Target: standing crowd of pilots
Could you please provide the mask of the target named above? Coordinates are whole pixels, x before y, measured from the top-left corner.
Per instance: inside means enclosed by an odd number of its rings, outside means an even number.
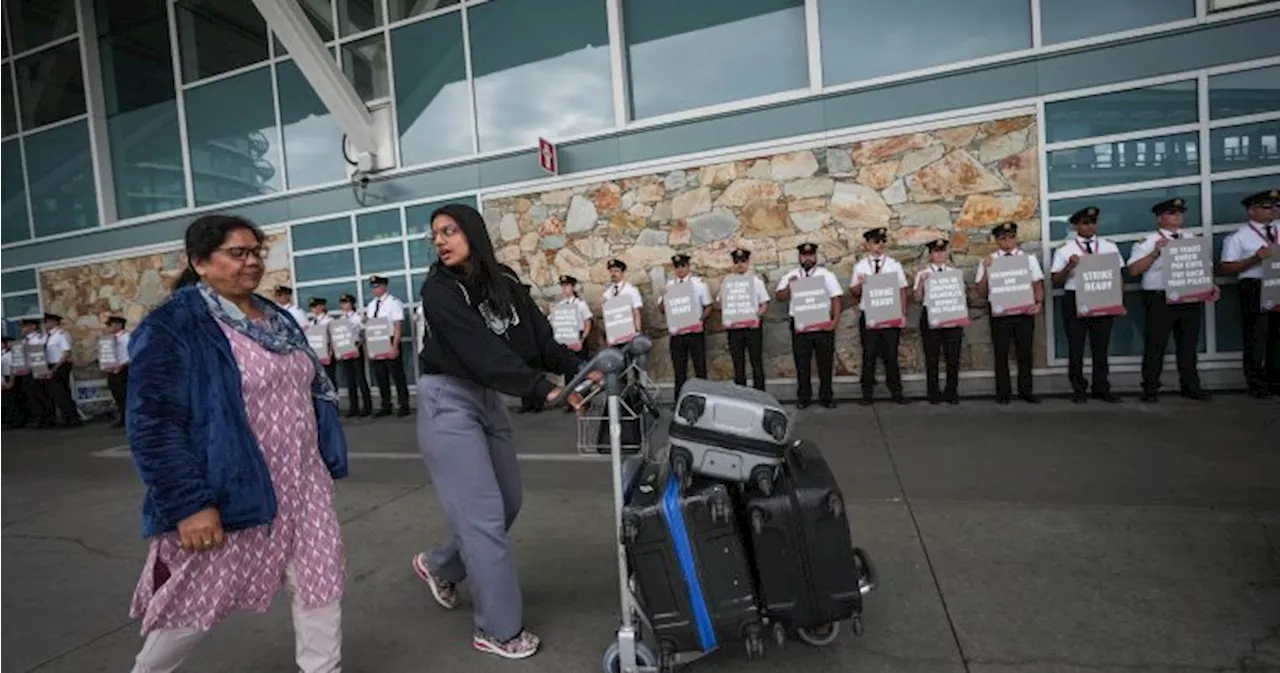
[[[1194,400],[1210,399],[1198,378],[1196,353],[1203,308],[1200,303],[1167,303],[1165,269],[1160,253],[1168,241],[1194,236],[1181,228],[1187,203],[1175,197],[1153,205],[1154,230],[1134,246],[1127,261],[1120,257],[1117,244],[1098,236],[1101,208],[1085,207],[1068,217],[1076,235],[1053,253],[1049,274],[1053,286],[1064,289],[1057,309],[1062,312],[1068,344],[1068,374],[1074,403],[1085,403],[1091,398],[1114,404],[1121,400],[1111,389],[1108,354],[1115,315],[1077,316],[1075,268],[1083,255],[1116,253],[1118,267],[1141,282],[1146,333],[1142,366],[1141,401],[1157,402],[1168,339],[1174,338],[1181,395]],[[873,404],[878,365],[883,364],[888,392],[896,403],[907,404],[897,357],[902,327],[867,328],[863,282],[874,273],[895,275],[903,310],[913,300],[922,306],[920,320],[929,402],[957,404],[963,326],[931,327],[925,305],[929,276],[951,270],[947,239],[925,243],[926,262],[909,284],[903,265],[885,252],[889,230],[877,227],[864,233],[865,256],[854,265],[849,293],[860,305],[859,336],[862,348],[861,405]],[[1245,376],[1250,394],[1261,399],[1280,394],[1280,310],[1262,311],[1260,302],[1262,265],[1280,241],[1280,192],[1271,189],[1242,199],[1248,223],[1225,240],[1218,273],[1238,278]],[[1004,221],[990,230],[997,248],[976,267],[973,290],[985,301],[989,294],[987,271],[1000,256],[1027,256],[1035,307],[1017,315],[990,316],[996,402],[1008,405],[1015,395],[1026,403],[1039,404],[1032,380],[1035,321],[1049,295],[1039,258],[1025,253],[1019,245],[1017,223]],[[750,272],[750,250],[732,251],[733,273],[751,276],[759,316],[766,314],[770,300],[789,302],[791,284],[800,279],[821,277],[831,303],[831,323],[807,331],[790,333],[797,375],[797,407],[804,408],[813,404],[812,374],[815,361],[819,383],[817,399],[825,407],[835,407],[833,384],[838,317],[846,294],[834,273],[818,263],[818,246],[810,242],[798,246],[799,266],[781,277],[771,297],[759,275]],[[754,388],[765,389],[762,326],[726,329],[736,384],[746,385],[749,362]],[[707,378],[706,333],[695,331],[671,336],[670,349],[676,394],[688,378],[690,363],[695,377]],[[606,264],[611,277],[602,299],[626,297],[631,303],[636,331],[642,331],[643,296],[626,278],[627,264],[615,258]],[[692,283],[704,322],[724,296],[713,299],[706,282],[691,272],[689,255],[673,255],[674,278],[667,280],[667,290],[678,283]],[[578,291],[577,278],[561,275],[562,296],[554,306],[568,303],[576,308],[581,343],[595,331],[595,319]],[[1093,358],[1090,379],[1084,373],[1086,342]],[[1010,354],[1016,363],[1016,381],[1010,371]]]
[[[1209,400],[1197,372],[1197,351],[1203,307],[1198,303],[1169,303],[1165,297],[1166,272],[1161,250],[1171,241],[1195,236],[1182,228],[1186,202],[1176,197],[1153,205],[1154,231],[1134,245],[1128,259],[1116,262],[1141,284],[1145,327],[1140,400],[1156,403],[1168,340],[1173,337],[1180,394],[1194,400]],[[1267,190],[1242,199],[1247,224],[1225,239],[1217,272],[1237,278],[1243,345],[1243,368],[1249,394],[1262,399],[1280,395],[1280,310],[1261,310],[1262,266],[1280,244],[1280,190]],[[349,417],[411,415],[401,342],[404,318],[404,302],[389,293],[386,277],[369,278],[373,299],[360,311],[352,294],[340,296],[340,316],[355,328],[357,357],[338,361],[331,351],[326,370],[336,386],[339,365],[348,386]],[[46,314],[43,321],[24,318],[20,340],[5,337],[3,359],[4,421],[7,427],[74,427],[81,423],[71,385],[72,343],[59,315]],[[1115,315],[1077,316],[1075,268],[1084,255],[1119,253],[1116,243],[1098,236],[1101,209],[1091,205],[1068,217],[1076,235],[1053,252],[1049,275],[1053,286],[1063,288],[1060,304],[1068,345],[1068,374],[1074,403],[1093,399],[1114,403],[1121,400],[1111,389],[1108,354]],[[882,362],[888,390],[893,401],[906,405],[897,355],[902,327],[867,328],[863,284],[873,274],[895,275],[904,311],[910,300],[924,306],[930,275],[952,270],[946,239],[924,244],[927,261],[909,284],[903,266],[885,252],[889,231],[878,227],[864,233],[865,256],[854,265],[849,294],[860,304],[859,335],[862,348],[861,405],[873,403],[877,368]],[[819,403],[835,407],[833,383],[837,329],[845,293],[834,273],[818,263],[818,246],[810,242],[798,245],[799,265],[781,277],[771,296],[759,275],[751,272],[749,250],[732,250],[733,273],[752,278],[751,294],[762,318],[773,300],[788,302],[792,283],[805,278],[821,278],[831,303],[831,323],[801,332],[790,331],[797,378],[797,407],[813,404],[812,374],[816,363]],[[1032,367],[1035,321],[1046,299],[1045,275],[1036,256],[1025,254],[1018,243],[1016,222],[1004,222],[991,229],[997,248],[975,268],[975,291],[984,301],[988,297],[987,270],[998,256],[1027,255],[1036,306],[1029,313],[990,317],[997,403],[1008,404],[1014,395],[1031,404],[1040,402],[1033,389]],[[932,327],[922,307],[919,325],[924,350],[928,402],[957,404],[963,327]],[[735,382],[746,386],[748,364],[754,388],[765,389],[762,323],[726,329]],[[670,351],[677,392],[688,378],[691,363],[694,377],[707,378],[706,335],[701,330],[671,336]],[[107,319],[107,334],[116,340],[117,363],[104,372],[122,420],[126,402],[129,333],[124,318],[113,316]],[[382,405],[374,412],[361,331],[367,320],[386,317],[393,326],[391,357],[368,360]],[[628,298],[637,333],[643,330],[641,292],[626,279],[627,264],[615,258],[606,264],[611,278],[603,299]],[[326,298],[312,297],[305,313],[294,303],[292,287],[276,286],[274,300],[304,328],[332,322]],[[674,275],[666,286],[691,283],[704,322],[725,296],[713,298],[706,282],[692,273],[688,254],[673,256]],[[580,295],[576,277],[560,276],[562,296],[556,303],[574,306],[583,345],[596,329],[592,311]],[[44,347],[49,373],[39,376],[13,366],[13,348]],[[1093,359],[1089,378],[1084,373],[1086,343]],[[1010,353],[1017,364],[1016,383],[1010,374]],[[524,411],[541,408],[535,400],[525,400]]]

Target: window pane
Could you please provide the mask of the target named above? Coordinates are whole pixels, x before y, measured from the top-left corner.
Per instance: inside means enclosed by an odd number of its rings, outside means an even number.
[[[402,242],[359,248],[361,272],[366,280],[371,275],[404,270],[404,251]],[[398,296],[403,298],[403,294]]]
[[[10,65],[6,63],[2,66],[3,76],[3,89],[0,93],[0,99],[3,109],[3,135],[8,136],[17,133],[19,129],[17,119],[17,113],[14,104],[12,82],[12,71]]]
[[[1051,192],[1056,192],[1130,182],[1134,182],[1195,175],[1199,170],[1198,133],[1191,133],[1087,146],[1048,153],[1048,184]]]
[[[1210,117],[1215,119],[1269,112],[1280,110],[1280,66],[1269,67],[1215,76],[1209,79]]]
[[[173,71],[167,19],[161,6],[159,15],[135,24],[120,32],[108,35],[99,41],[103,89],[107,115],[113,115],[128,112],[175,99]]]
[[[189,82],[208,77],[263,61],[268,58],[267,28],[264,20],[250,0],[179,0],[176,7],[182,66],[183,81]]]
[[[25,269],[17,271],[7,272],[0,274],[0,291],[7,293],[19,292],[28,290],[35,291],[37,288],[36,272],[32,269]]]
[[[18,90],[23,129],[31,129],[82,114],[86,111],[84,90],[78,41],[74,40],[20,59],[16,62],[14,75],[18,78]]]
[[[598,0],[559,0],[552,4],[542,0],[505,0],[478,5],[469,11],[470,38],[481,151],[494,151],[522,145],[536,145],[538,137],[556,138],[591,132],[612,126],[613,114],[608,32],[605,3]]]
[[[293,59],[276,64],[284,151],[289,187],[297,188],[342,180],[346,177],[345,162],[340,155],[344,135],[339,125],[307,81]]]
[[[184,92],[196,202],[197,206],[277,192],[281,189],[280,158],[275,122],[270,69],[263,68],[194,88]]]
[[[1031,48],[1030,0],[966,0],[962,3],[934,0],[819,0],[824,85],[832,85],[878,77]]]
[[[1114,356],[1141,356],[1148,333],[1146,333],[1147,317],[1143,309],[1142,292],[1124,292],[1124,307],[1130,312],[1116,318],[1111,327],[1111,344],[1106,351]],[[1066,326],[1062,312],[1062,298],[1054,298],[1053,303],[1053,329],[1056,333],[1053,337],[1053,350],[1058,358],[1068,356],[1068,342],[1066,342]],[[1174,352],[1174,340],[1170,339],[1169,353]],[[1085,351],[1085,357],[1089,357],[1089,352]],[[1202,334],[1201,343],[1205,340]]]
[[[317,31],[321,41],[328,42],[334,39],[332,6],[330,0],[300,0],[299,5],[306,15],[309,21]],[[278,42],[276,55],[282,55],[287,52],[281,48]]]
[[[1155,25],[1162,23],[1195,17],[1195,0],[1125,0],[1121,3],[1114,0],[1041,0],[1041,24],[1044,44],[1051,44]]]
[[[407,244],[409,248],[410,258],[410,267],[414,269],[425,269],[430,267],[438,258],[437,252],[434,244],[425,235],[408,240]],[[415,288],[419,285],[414,285]]]
[[[359,215],[357,219],[357,236],[359,241],[363,242],[389,238],[397,238],[401,236],[401,223],[398,209],[377,212]]]
[[[24,139],[31,201],[36,237],[45,236],[99,226],[99,220],[86,121],[79,121],[28,136]]]
[[[1214,129],[1211,133],[1212,156],[1211,161],[1212,171],[1217,172],[1280,165],[1280,119],[1251,125]]]
[[[402,164],[407,166],[466,155],[472,152],[473,133],[470,108],[470,94],[466,79],[461,29],[461,13],[453,13],[414,23],[392,31],[392,40],[397,112],[399,122]]]
[[[623,8],[633,118],[642,118],[807,87],[808,67],[803,0],[703,0],[694,4],[680,0],[625,0]]]
[[[9,319],[31,316],[36,316],[41,315],[39,297],[38,293],[27,294],[11,296],[3,298],[3,308],[4,316]]]
[[[1212,184],[1212,211],[1214,224],[1241,224],[1247,222],[1247,215],[1241,202],[1244,198],[1262,191],[1275,188],[1280,180],[1280,176],[1272,175],[1225,181],[1217,181]]]
[[[337,8],[340,28],[342,37],[377,27],[384,23],[381,0],[337,0]]]
[[[19,140],[15,139],[3,143],[0,147],[0,192],[2,192],[2,205],[0,205],[0,242],[6,244],[30,238],[30,232]]]
[[[304,305],[312,297],[324,298],[331,311],[341,310],[339,298],[344,294],[350,294],[358,298],[358,284],[352,280],[347,282],[333,283],[305,284],[301,283],[295,285],[295,296],[299,298],[300,305]]]
[[[373,36],[342,45],[342,70],[363,100],[371,100],[389,96],[389,79],[387,69],[387,59],[385,43],[382,34]]]
[[[354,276],[356,272],[353,250],[347,249],[322,253],[294,256],[294,265],[297,282],[306,282],[333,278]]]
[[[334,219],[295,225],[291,229],[292,246],[295,251],[326,247],[351,243],[351,226],[348,218],[343,217]]]
[[[1170,188],[1144,190],[1052,201],[1050,205],[1051,224],[1050,233],[1052,240],[1062,240],[1070,235],[1071,229],[1066,220],[1073,213],[1086,207],[1093,206],[1100,207],[1099,232],[1103,237],[1116,234],[1155,231],[1155,220],[1150,208],[1163,200],[1174,198],[1183,198],[1188,206],[1184,221],[1184,228],[1196,228],[1202,226],[1200,211],[1200,185],[1185,185]]]
[[[186,191],[176,101],[169,101],[109,117],[106,121],[118,215],[121,219],[186,208]]]
[[[402,275],[386,275],[388,282],[388,293],[403,302],[408,302],[408,296],[406,278]],[[361,286],[362,298],[362,307],[367,307],[367,305],[375,300],[372,294],[370,286],[368,282],[368,273],[366,273]]]
[[[77,24],[74,0],[9,0],[5,2],[7,30],[12,40],[12,44],[14,52],[22,52],[76,32]]]
[[[456,5],[460,0],[437,0],[425,2],[421,0],[388,0],[388,4],[391,20],[395,21]]]
[[[1240,320],[1242,303],[1237,283],[1222,286],[1220,299],[1214,303],[1215,317],[1216,344],[1217,352],[1229,352],[1242,350],[1243,346],[1242,334],[1243,330]],[[1252,310],[1258,310],[1255,305]]]
[[[467,196],[444,201],[440,201],[412,206],[406,208],[406,229],[410,238],[425,236],[431,227],[429,219],[432,213],[438,208],[449,203],[465,204],[478,209],[478,204],[473,196]]]
[[[1046,142],[1059,142],[1198,122],[1198,106],[1195,80],[1190,80],[1154,87],[1122,91],[1083,98],[1046,103]]]
[[[414,294],[413,301],[414,303],[421,302],[421,288],[427,276],[426,272],[419,272],[411,275],[410,282],[410,286]]]

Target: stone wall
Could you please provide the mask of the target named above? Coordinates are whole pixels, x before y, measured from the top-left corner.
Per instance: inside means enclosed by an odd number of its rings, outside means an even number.
[[[661,381],[671,377],[664,317],[657,306],[655,289],[664,286],[671,269],[670,257],[679,251],[692,256],[693,272],[708,280],[714,295],[731,265],[729,251],[739,246],[752,250],[752,264],[773,284],[798,263],[797,244],[818,243],[820,262],[835,271],[846,288],[866,230],[886,225],[890,230],[889,253],[906,266],[909,281],[925,259],[921,245],[938,237],[950,238],[954,263],[971,271],[981,257],[994,249],[988,231],[997,221],[1017,220],[1023,241],[1040,241],[1037,131],[1034,116],[1025,116],[641,176],[485,201],[485,216],[501,260],[513,266],[547,301],[558,295],[557,276],[570,273],[585,282],[584,295],[598,315],[610,257],[618,257],[628,263],[628,276],[645,297],[644,324],[655,341],[654,375]],[[766,319],[766,363],[770,377],[795,377],[785,305],[775,302]],[[965,369],[991,369],[991,353],[986,303],[974,297],[962,356]],[[856,311],[847,296],[837,337],[838,375],[861,373]],[[729,378],[732,371],[726,339],[716,313],[708,327],[710,373],[713,378]],[[923,356],[917,331],[918,311],[910,312],[911,327],[904,332],[900,361],[906,372],[923,371]],[[1045,364],[1043,339],[1037,337],[1036,366]]]
[[[128,329],[133,329],[148,312],[168,296],[170,285],[186,265],[185,256],[179,248],[171,251],[79,266],[40,271],[40,280],[45,310],[62,316],[73,340],[77,376],[95,378],[101,374],[97,369],[96,340],[105,329],[105,320],[112,315],[120,315],[128,321]],[[287,236],[282,233],[266,237],[265,245],[269,251],[266,260],[267,272],[260,287],[266,291],[278,284],[289,283],[291,276]]]

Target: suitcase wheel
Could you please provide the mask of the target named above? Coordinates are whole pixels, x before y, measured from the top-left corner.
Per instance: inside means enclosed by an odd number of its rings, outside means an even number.
[[[635,542],[638,537],[640,524],[636,517],[630,516],[625,516],[622,521],[622,526],[621,535],[624,542],[629,545]]]
[[[767,497],[771,496],[773,492],[774,480],[772,470],[766,467],[759,467],[752,471],[751,480],[762,495]]]
[[[620,645],[615,641],[605,650],[602,661],[602,667],[603,673],[622,673],[622,666]],[[657,658],[649,647],[640,641],[635,643],[637,665],[645,667],[655,667],[659,664]]]
[[[773,629],[773,634],[776,645],[781,648],[785,644],[786,638],[786,631],[781,622],[775,622]]]
[[[681,490],[687,489],[692,484],[692,457],[687,451],[681,450],[673,451],[672,462],[672,468],[676,476],[680,483]]]
[[[764,656],[765,652],[765,644],[761,629],[758,625],[754,625],[748,628],[745,640],[745,646],[748,659],[756,659]]]
[[[840,622],[832,622],[832,623],[811,629],[801,628],[797,629],[797,636],[804,642],[809,645],[816,647],[822,647],[830,644],[834,642],[838,636],[840,631]]]
[[[856,637],[862,636],[864,631],[863,621],[862,620],[861,615],[854,615],[851,620],[853,633]]]
[[[766,520],[765,512],[759,508],[752,508],[751,515],[751,525],[753,533],[758,536],[762,534]]]
[[[717,499],[709,503],[710,516],[712,524],[728,523],[732,520],[733,512],[731,503],[727,501]]]

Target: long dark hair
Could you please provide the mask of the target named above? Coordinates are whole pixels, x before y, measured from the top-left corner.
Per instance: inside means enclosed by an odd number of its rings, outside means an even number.
[[[232,232],[244,228],[252,233],[260,245],[266,237],[257,226],[245,218],[230,215],[210,214],[196,219],[187,229],[185,235],[185,252],[187,259],[187,266],[173,284],[173,290],[199,282],[199,277],[194,268],[194,262],[207,260],[226,240]]]
[[[447,215],[457,222],[469,245],[470,251],[470,267],[466,274],[468,280],[488,302],[497,315],[504,316],[510,313],[514,305],[513,295],[508,282],[504,277],[506,270],[497,260],[492,242],[482,215],[469,205],[453,203],[445,205],[435,210],[429,218],[432,223],[438,215]]]

